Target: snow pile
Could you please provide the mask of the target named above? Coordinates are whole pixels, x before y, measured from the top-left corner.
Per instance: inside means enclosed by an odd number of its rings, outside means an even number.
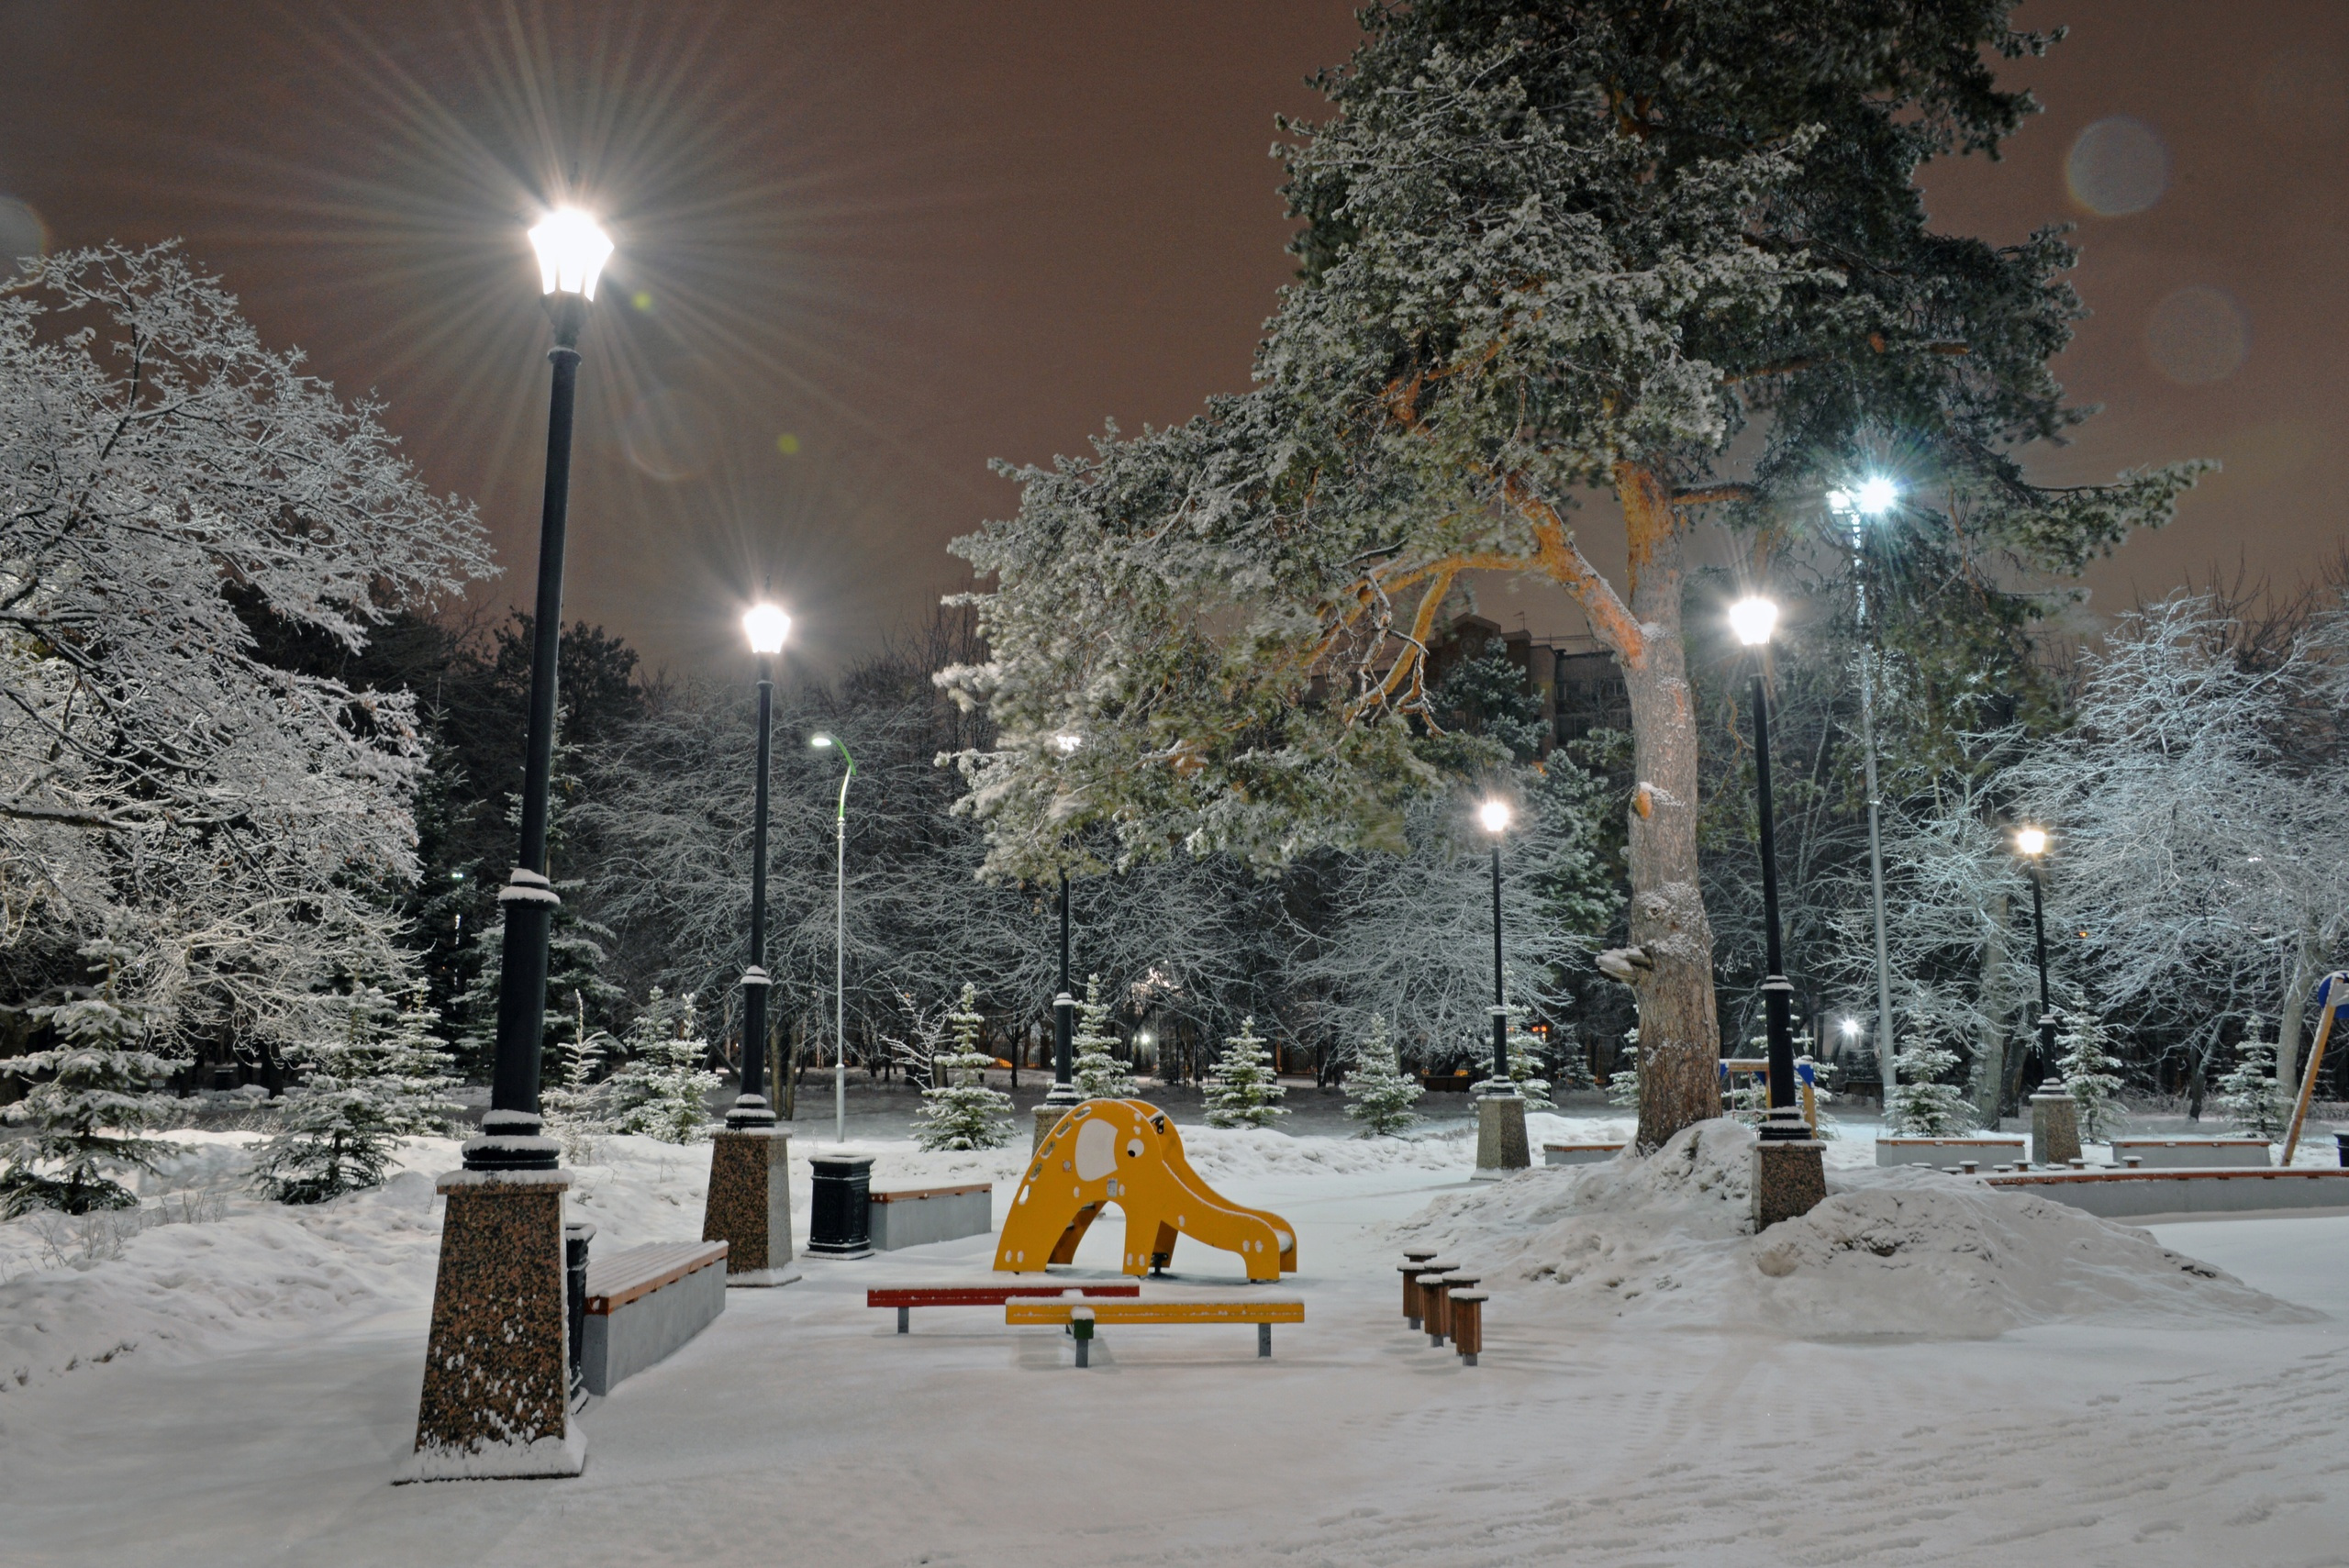
[[[1585,1167],[1538,1169],[1479,1191],[1444,1196],[1398,1229],[1397,1240],[1433,1245],[1462,1269],[1483,1272],[1485,1288],[1508,1292],[1511,1312],[1652,1327],[1761,1329],[1805,1337],[1909,1335],[1937,1338],[1988,1337],[2028,1324],[2092,1319],[2154,1324],[2310,1321],[2312,1315],[2160,1246],[2146,1233],[2057,1204],[1917,1168],[1838,1172],[1826,1203],[1757,1237],[1749,1234],[1752,1129],[1716,1120],[1684,1130],[1653,1157]]]

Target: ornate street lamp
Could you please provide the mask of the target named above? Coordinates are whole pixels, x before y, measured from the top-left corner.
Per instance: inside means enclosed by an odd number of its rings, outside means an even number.
[[[1058,874],[1057,905],[1059,933],[1059,971],[1057,993],[1052,1003],[1054,1028],[1053,1084],[1033,1111],[1033,1147],[1039,1147],[1063,1115],[1082,1099],[1073,1079],[1074,1015],[1076,1008],[1071,979],[1071,922],[1068,876],[1064,868]],[[1052,736],[1051,746],[1063,758],[1073,757],[1082,747],[1082,736],[1064,730]]]
[[[1479,803],[1477,822],[1492,840],[1490,850],[1494,975],[1494,1000],[1490,1010],[1493,1060],[1490,1078],[1477,1085],[1478,1140],[1475,1178],[1490,1179],[1530,1165],[1530,1151],[1525,1125],[1526,1102],[1510,1077],[1508,1055],[1508,1019],[1503,960],[1501,895],[1501,846],[1513,816],[1508,802],[1494,796]]]
[[[1873,652],[1870,645],[1864,524],[1890,511],[1899,501],[1899,486],[1887,477],[1871,474],[1852,489],[1831,492],[1827,498],[1831,511],[1848,521],[1852,538],[1857,619],[1860,635],[1861,712],[1877,995],[1879,1075],[1886,1105],[1897,1082],[1880,828],[1880,801],[1876,739],[1873,725]]]
[[[775,606],[762,602],[744,614],[743,628],[759,666],[751,889],[749,954],[741,984],[744,992],[740,1090],[727,1118],[728,1128],[772,1127],[776,1122],[765,1090],[767,1002],[772,979],[764,965],[773,679],[772,661],[782,650],[791,626],[790,617]]]
[[[840,787],[836,815],[836,952],[835,973],[835,1079],[836,1141],[845,1142],[844,923],[845,805],[850,784],[857,773],[853,759],[846,743],[833,735],[819,733],[811,738],[810,745],[818,749],[838,749],[846,765]]]
[[[2048,833],[2039,826],[2023,825],[2013,835],[2014,849],[2022,859],[2032,890],[2040,1012],[2037,1026],[2043,1075],[2056,1071],[2056,1024],[2051,1000],[2044,928],[2043,889],[2046,875],[2044,857],[2051,844]],[[2053,1091],[2034,1091],[2031,1096],[2032,1161],[2043,1165],[2063,1165],[2080,1156],[2076,1103],[2058,1077]]]
[[[1493,840],[1490,849],[1494,998],[1491,1012],[1493,1058],[1492,1073],[1484,1092],[1493,1095],[1512,1095],[1519,1094],[1509,1073],[1503,953],[1501,884],[1501,846],[1513,815],[1507,801],[1488,797],[1479,807],[1479,823]]]

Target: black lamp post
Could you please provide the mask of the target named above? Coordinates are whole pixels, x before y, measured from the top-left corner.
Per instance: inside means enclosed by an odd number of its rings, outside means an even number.
[[[557,1164],[558,1144],[541,1136],[539,1089],[551,918],[560,902],[548,878],[547,838],[557,698],[560,624],[579,338],[602,266],[612,251],[611,242],[586,214],[565,208],[530,230],[554,331],[551,387],[532,649],[531,688],[518,860],[499,896],[504,922],[492,1100],[480,1134],[463,1146],[463,1162],[471,1170],[553,1169]]]
[[[2020,828],[2013,837],[2017,851],[2023,856],[2032,891],[2040,1011],[2037,1029],[2042,1052],[2041,1070],[2043,1073],[2054,1060],[2055,1027],[2050,995],[2043,901],[2044,873],[2043,856],[2049,842],[2047,832],[2034,825]]]
[[[1081,1098],[1073,1081],[1074,1001],[1071,977],[1071,929],[1068,877],[1063,869],[1058,879],[1059,960],[1059,983],[1054,1003],[1054,1081],[1043,1102],[1045,1106],[1063,1106],[1078,1103]],[[1081,746],[1081,737],[1065,731],[1053,737],[1053,746],[1063,757],[1072,756]]]
[[[1501,884],[1501,841],[1512,816],[1508,803],[1498,799],[1487,799],[1479,806],[1479,822],[1491,838],[1491,878],[1494,1001],[1491,1009],[1493,1062],[1491,1078],[1482,1090],[1489,1096],[1508,1096],[1519,1094],[1510,1076],[1508,1051],[1508,1026],[1503,957]]]
[[[772,657],[782,651],[791,618],[776,606],[762,603],[744,614],[744,629],[759,664],[752,869],[749,959],[741,982],[744,994],[740,1090],[726,1118],[729,1129],[773,1126],[776,1120],[766,1095],[766,1002],[772,981],[764,963],[772,706]]]
[[[1785,977],[1775,846],[1775,816],[1771,778],[1766,678],[1759,661],[1753,678],[1758,819],[1764,895],[1767,971],[1763,986],[1768,1057],[1768,1103],[1772,1115],[1763,1129],[1765,1136],[1803,1137],[1798,1116],[1776,1116],[1783,1109],[1792,1114],[1797,1104],[1791,1019],[1792,986]],[[1748,597],[1732,606],[1729,616],[1739,641],[1749,648],[1765,651],[1775,630],[1778,612],[1775,603],[1765,598]]]

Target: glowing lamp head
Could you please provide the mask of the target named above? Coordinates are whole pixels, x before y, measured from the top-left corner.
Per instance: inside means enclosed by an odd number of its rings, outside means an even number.
[[[1851,508],[1865,516],[1876,517],[1889,511],[1897,505],[1899,495],[1898,485],[1889,478],[1880,475],[1873,475],[1866,478],[1850,494]]]
[[[1842,1034],[1847,1039],[1856,1038],[1861,1032],[1861,1026],[1855,1018],[1847,1018],[1842,1019],[1840,1026]]]
[[[1732,629],[1741,643],[1749,647],[1760,647],[1770,642],[1778,617],[1778,608],[1773,600],[1760,596],[1749,596],[1736,602],[1730,608],[1729,617]]]
[[[1073,755],[1079,748],[1082,742],[1080,736],[1070,732],[1064,732],[1054,735],[1052,742],[1063,756]]]
[[[810,743],[811,747],[818,749],[830,749],[834,743],[832,738],[826,734],[819,733],[811,737]]]
[[[2044,830],[2035,826],[2026,826],[2018,829],[2014,835],[2014,843],[2018,851],[2026,857],[2036,858],[2044,852],[2048,845],[2048,836]]]
[[[1505,831],[1509,825],[1512,814],[1508,802],[1497,799],[1487,799],[1480,805],[1478,816],[1484,830],[1497,835]]]
[[[540,261],[544,294],[573,294],[592,302],[599,273],[615,247],[591,217],[576,208],[556,209],[528,233]]]
[[[782,651],[791,625],[791,617],[776,606],[763,603],[752,606],[743,617],[743,626],[752,651],[761,655],[773,655]]]

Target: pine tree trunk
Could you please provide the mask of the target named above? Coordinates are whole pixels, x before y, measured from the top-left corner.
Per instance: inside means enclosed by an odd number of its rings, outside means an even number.
[[[1719,1028],[1712,972],[1712,939],[1698,877],[1698,750],[1695,711],[1682,634],[1682,530],[1661,482],[1642,469],[1620,475],[1631,545],[1631,609],[1642,635],[1634,656],[1620,657],[1631,709],[1635,784],[1629,818],[1630,939],[1652,963],[1636,986],[1640,1032],[1638,1148],[1654,1150],[1685,1127],[1720,1115]]]

